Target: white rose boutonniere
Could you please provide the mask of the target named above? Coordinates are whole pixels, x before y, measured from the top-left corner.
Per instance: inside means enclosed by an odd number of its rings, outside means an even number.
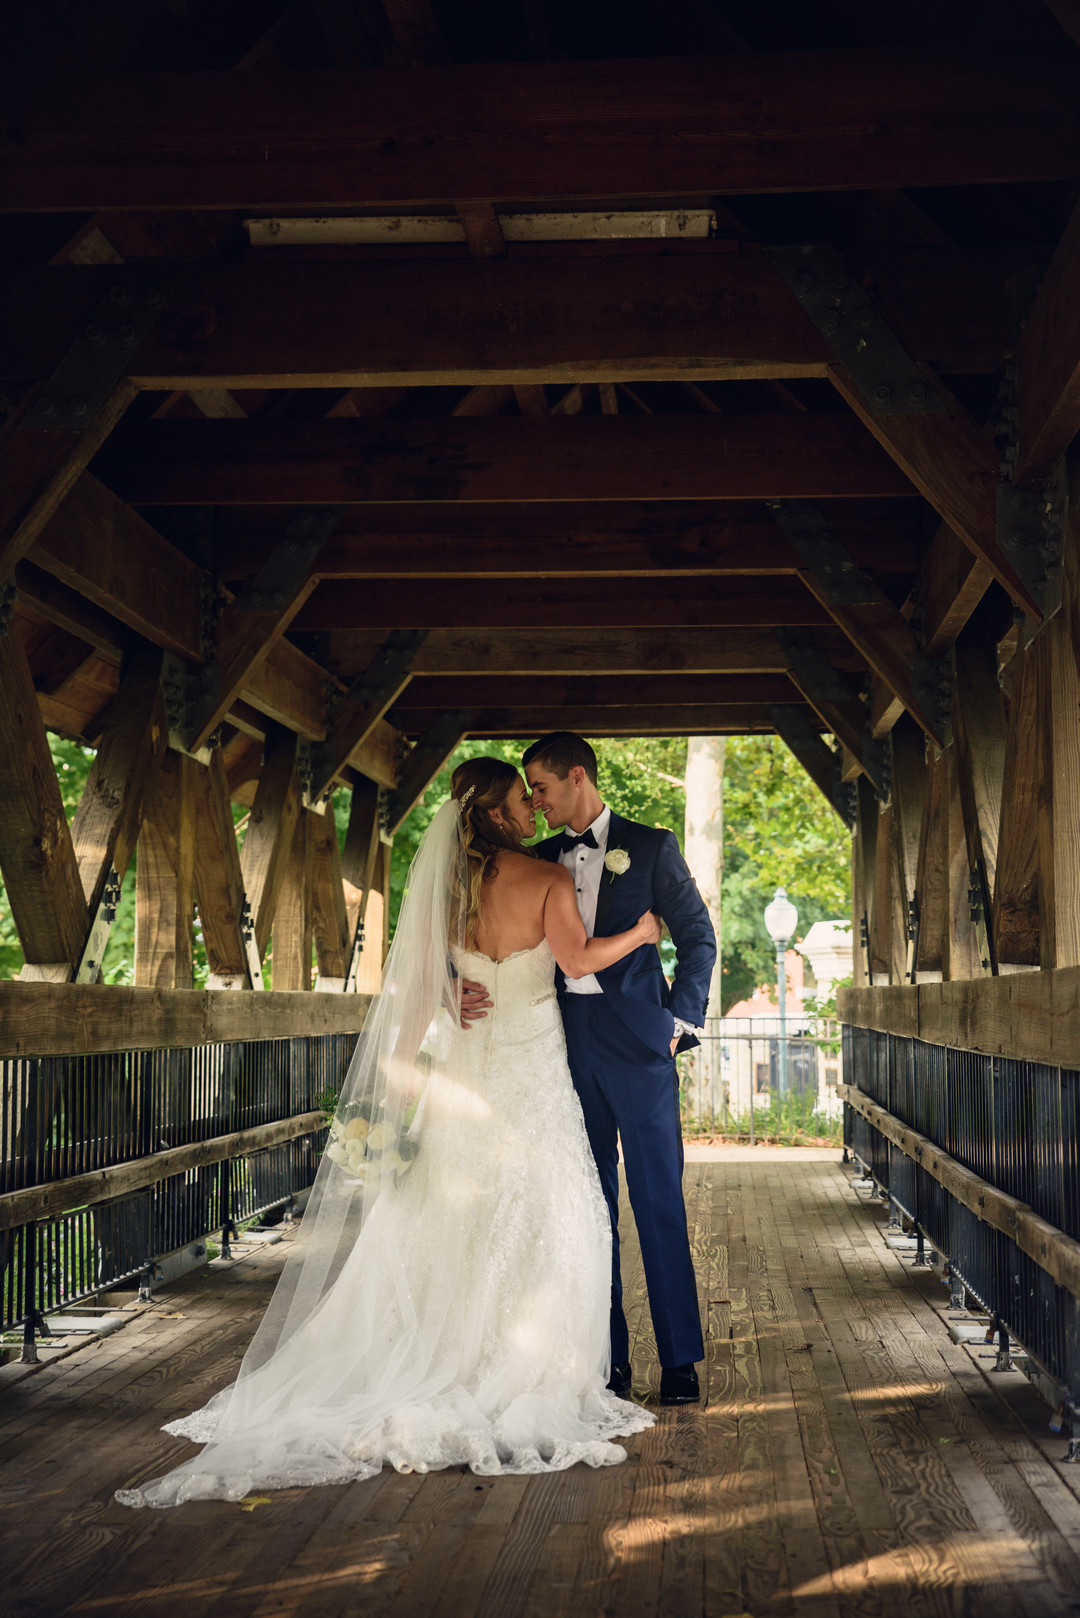
[[[604,866],[610,872],[609,880],[613,881],[615,876],[624,874],[629,870],[631,863],[629,855],[625,849],[615,847],[608,850],[604,858]]]

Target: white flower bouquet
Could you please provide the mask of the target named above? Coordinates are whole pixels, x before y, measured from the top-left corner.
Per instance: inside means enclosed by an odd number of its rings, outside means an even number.
[[[377,1177],[392,1173],[395,1184],[399,1184],[412,1165],[419,1150],[418,1144],[409,1131],[410,1118],[405,1119],[400,1130],[383,1118],[373,1122],[361,1104],[351,1103],[327,1117],[331,1133],[324,1153],[332,1162],[347,1172],[360,1187]]]

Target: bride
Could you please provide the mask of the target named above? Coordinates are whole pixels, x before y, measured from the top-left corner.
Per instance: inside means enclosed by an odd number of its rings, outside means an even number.
[[[206,1444],[202,1452],[151,1483],[116,1495],[126,1505],[165,1507],[196,1499],[240,1500],[252,1490],[345,1482],[372,1476],[386,1464],[407,1472],[466,1465],[483,1476],[617,1464],[626,1452],[611,1439],[643,1430],[656,1418],[608,1391],[611,1227],[569,1071],[554,983],[555,963],[572,977],[600,970],[661,936],[657,918],[648,912],[630,931],[600,940],[586,937],[569,872],[521,849],[536,827],[528,791],[513,765],[478,757],[454,771],[451,799],[437,812],[414,858],[381,993],[374,1002],[338,1101],[329,1143],[296,1242],[234,1384],[197,1412],[164,1430]],[[464,976],[484,984],[493,1003],[487,1018],[462,1027],[459,985]]]

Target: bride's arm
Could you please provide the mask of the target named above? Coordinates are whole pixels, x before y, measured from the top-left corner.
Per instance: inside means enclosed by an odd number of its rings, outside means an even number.
[[[588,938],[577,907],[573,879],[565,868],[553,864],[551,883],[545,900],[544,917],[545,935],[558,965],[568,977],[577,978],[605,969],[643,945],[659,943],[662,933],[661,921],[651,912],[646,912],[630,930],[607,937]]]

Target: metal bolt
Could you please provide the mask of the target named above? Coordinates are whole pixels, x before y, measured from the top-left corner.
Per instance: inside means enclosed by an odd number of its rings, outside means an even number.
[[[845,290],[849,283],[849,277],[842,271],[836,271],[832,277],[832,286],[837,292],[841,292]]]
[[[78,396],[68,399],[68,410],[71,416],[77,419],[81,419],[88,414],[88,404],[85,398]]]
[[[875,388],[874,395],[875,401],[882,404],[886,403],[892,399],[892,387],[885,383],[881,383]]]
[[[126,346],[132,345],[136,340],[136,332],[134,327],[127,322],[118,328],[118,335],[122,343]]]
[[[873,323],[874,317],[874,310],[868,305],[859,309],[856,316],[858,323],[864,327],[868,327]]]
[[[809,293],[815,287],[815,278],[810,272],[804,270],[797,275],[795,282],[795,288],[798,293],[805,294]]]
[[[123,306],[130,302],[130,294],[125,287],[118,285],[111,288],[109,295],[111,301],[118,306]]]
[[[57,411],[57,407],[52,399],[44,395],[39,397],[36,403],[36,407],[39,414],[46,419],[50,419],[56,415]]]
[[[840,322],[840,313],[836,310],[832,309],[826,311],[822,318],[822,328],[827,333],[835,333],[838,329]]]
[[[912,382],[907,389],[907,395],[909,400],[914,403],[923,401],[926,397],[927,393],[927,389],[925,384],[921,382]]]
[[[164,302],[164,295],[160,289],[156,287],[151,287],[146,289],[144,296],[144,301],[148,307],[155,310],[160,308]]]
[[[321,521],[326,527],[333,523],[335,514],[330,510],[324,510],[320,515]]]
[[[105,333],[102,327],[96,322],[89,322],[84,330],[84,335],[89,342],[95,346],[101,346],[105,340]]]

